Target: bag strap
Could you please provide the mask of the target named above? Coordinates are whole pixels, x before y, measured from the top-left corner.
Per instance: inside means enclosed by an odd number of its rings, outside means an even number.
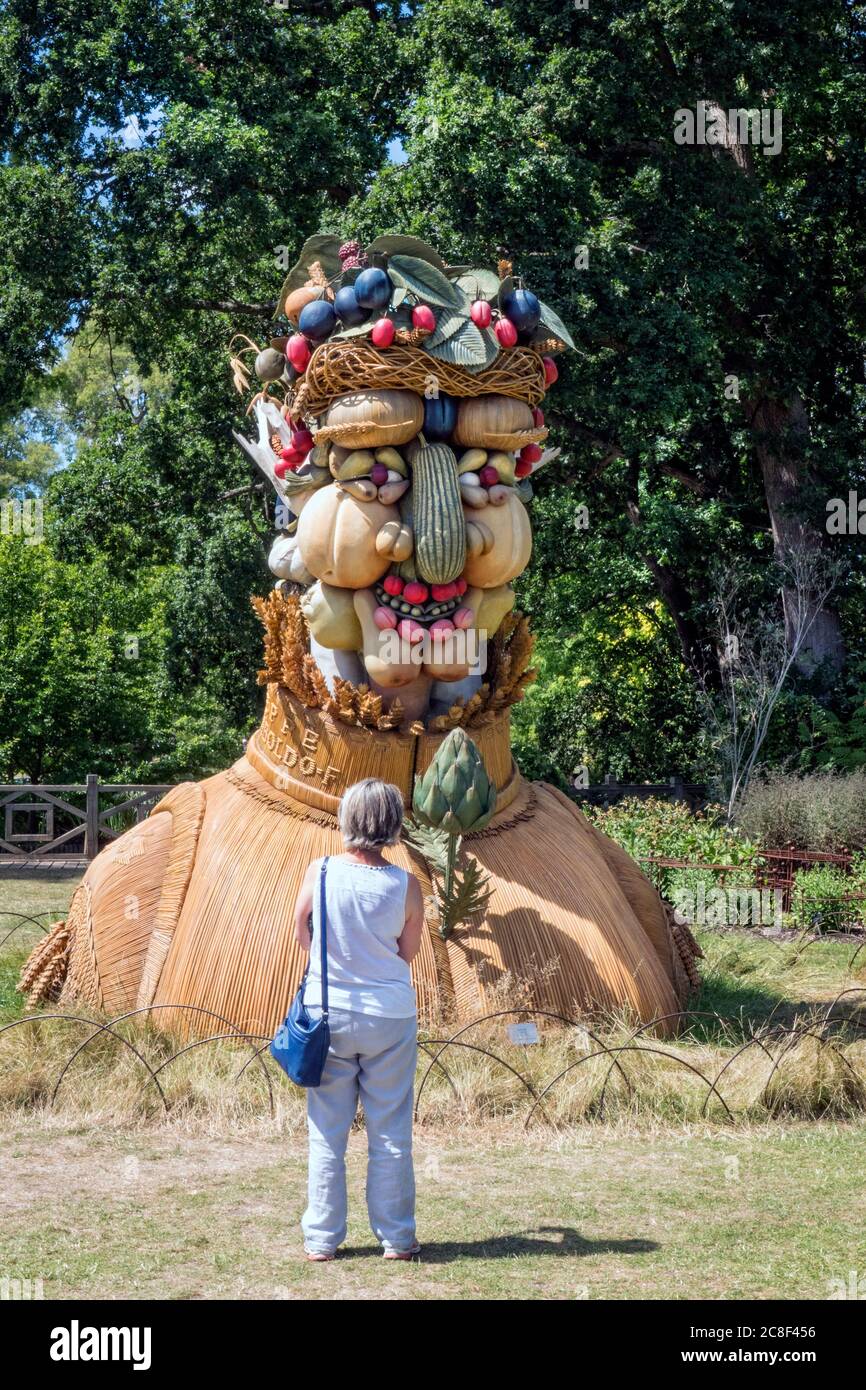
[[[325,856],[322,861],[320,875],[320,926],[321,948],[321,983],[322,1013],[324,1019],[328,1017],[327,949],[326,940],[326,867],[330,856]]]
[[[321,863],[320,878],[320,930],[321,952],[321,986],[323,1017],[328,1017],[327,968],[326,926],[325,886],[325,871],[329,856],[325,856]],[[312,956],[311,952],[302,978],[299,990],[301,1002],[303,1003]]]

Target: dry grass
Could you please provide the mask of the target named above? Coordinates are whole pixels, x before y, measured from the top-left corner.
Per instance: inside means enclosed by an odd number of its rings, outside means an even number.
[[[527,1046],[511,1041],[507,1027],[520,1019],[521,989],[500,989],[502,1015],[459,1029],[452,1024],[421,1030],[417,1091],[420,1123],[427,1129],[522,1132],[527,1119],[550,1132],[603,1120],[628,1125],[652,1123],[748,1125],[774,1115],[853,1118],[866,1107],[866,1039],[859,1019],[827,1025],[823,1013],[805,1008],[790,1020],[758,1019],[750,1030],[738,1021],[696,1015],[680,1038],[660,1040],[628,1019],[611,1017],[569,1027],[538,1017],[539,1042]],[[134,1019],[100,1032],[100,1019],[84,1011],[48,1007],[0,1034],[0,1116],[27,1113],[44,1120],[49,1113],[90,1124],[129,1126],[161,1124],[204,1130],[259,1133],[276,1123],[281,1132],[296,1133],[304,1123],[303,1093],[289,1083],[266,1053],[256,1056],[263,1043],[228,1042],[224,1037],[193,1046]],[[70,1019],[50,1017],[63,1011],[82,1016]]]
[[[602,1121],[619,1125],[690,1124],[750,1125],[774,1116],[855,1118],[866,1106],[866,950],[849,976],[852,943],[823,939],[774,942],[748,931],[704,933],[704,988],[680,1038],[660,1040],[625,1016],[598,1018],[570,1027],[538,1017],[539,1042],[525,1047],[510,1040],[508,1028],[531,1002],[533,981],[502,977],[491,1008],[503,1015],[469,1026],[442,1051],[459,1029],[447,1021],[422,1030],[417,1083],[419,1123],[430,1131],[499,1129],[521,1135],[527,1120],[548,1134]],[[99,1032],[100,1020],[83,1009],[62,1010],[49,1006],[25,1023],[0,1032],[0,1117],[135,1127],[167,1124],[182,1129],[237,1133],[300,1132],[304,1122],[304,1094],[288,1082],[266,1053],[255,1058],[255,1045],[217,1040],[193,1047],[136,1019]],[[4,908],[44,917],[69,898],[79,875],[8,884]],[[0,1027],[24,1016],[23,1001],[14,988],[23,959],[39,932],[27,923],[0,951]],[[861,992],[848,994],[826,1022],[830,1002],[844,989]],[[82,1016],[71,1020],[47,1018],[58,1011]]]

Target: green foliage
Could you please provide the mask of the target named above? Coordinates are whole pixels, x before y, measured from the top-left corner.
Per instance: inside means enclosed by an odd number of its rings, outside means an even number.
[[[545,588],[546,566],[542,562],[522,586],[531,597],[527,607],[534,625],[543,629],[532,659],[540,677],[513,711],[514,754],[525,776],[545,778],[567,790],[569,777],[578,767],[585,767],[590,781],[600,782],[609,772],[624,781],[665,780],[675,774],[700,781],[707,770],[693,690],[676,655],[671,627],[658,602],[648,601],[642,609],[625,610],[612,595],[611,601],[580,612],[580,591],[590,583],[590,571],[579,585],[566,576],[557,584],[550,575]],[[559,632],[547,636],[544,628],[556,622]],[[536,594],[541,608],[538,619],[534,616]]]
[[[791,900],[792,922],[805,929],[826,932],[856,930],[861,928],[864,920],[864,905],[863,896],[866,891],[866,867],[861,857],[855,864],[853,873],[848,873],[838,866],[822,864],[799,870],[795,874]]]
[[[433,891],[431,899],[438,921],[440,935],[446,940],[460,924],[466,922],[475,914],[484,912],[491,893],[489,877],[475,860],[466,852],[462,836],[429,826],[418,820],[407,818],[404,823],[404,838],[426,861],[431,877]]]
[[[759,848],[740,832],[725,825],[722,807],[710,806],[704,811],[693,812],[686,803],[655,798],[644,799],[633,797],[623,799],[608,808],[587,807],[586,814],[600,830],[621,845],[635,860],[651,856],[701,860],[708,863],[721,863],[740,866],[752,864]]]
[[[653,880],[661,893],[671,901],[677,902],[680,894],[695,894],[702,885],[706,893],[718,887],[746,887],[754,883],[754,871],[759,853],[759,846],[725,824],[723,807],[711,805],[703,812],[693,812],[685,803],[654,798],[624,798],[608,808],[586,807],[586,814],[600,830],[618,843],[638,862],[654,857],[688,860],[705,867],[686,869],[665,867],[653,870]],[[721,875],[712,869],[713,865],[732,866],[738,871]]]
[[[198,775],[209,765],[221,766],[229,749],[240,752],[240,733],[231,729],[218,705],[201,694],[189,705],[173,695],[166,677],[166,653],[170,635],[166,620],[172,574],[157,568],[142,572],[135,583],[117,581],[106,558],[96,555],[86,564],[67,565],[56,559],[45,544],[29,545],[23,538],[5,537],[0,542],[0,780],[8,781],[23,771],[34,781],[80,782],[90,771],[114,780],[172,780],[183,775]]]
[[[815,768],[843,772],[853,771],[866,766],[866,661],[857,660],[849,663],[841,688],[837,691],[834,706],[814,698],[803,698],[789,716],[788,725],[792,714],[797,724],[799,751],[796,764],[800,770],[808,771]]]
[[[8,0],[0,16],[0,487],[49,495],[49,543],[60,564],[124,584],[134,608],[144,569],[165,567],[166,698],[215,705],[228,728],[245,727],[255,708],[258,636],[247,598],[265,587],[265,520],[258,495],[221,496],[251,483],[251,467],[229,438],[240,421],[225,369],[224,342],[239,327],[261,342],[271,335],[278,285],[311,231],[369,241],[384,234],[418,235],[456,264],[495,266],[499,247],[576,341],[544,410],[562,454],[534,483],[535,559],[519,593],[540,635],[541,680],[516,717],[516,747],[523,769],[563,784],[576,764],[628,778],[707,773],[694,692],[694,669],[713,670],[710,558],[719,554],[740,567],[755,605],[767,596],[771,530],[754,405],[802,398],[810,425],[804,460],[813,482],[798,491],[794,511],[822,529],[826,500],[863,480],[866,225],[858,210],[866,169],[865,35],[844,1],[715,5],[616,0],[603,8],[476,0],[272,5],[199,3],[71,0],[61,9]],[[712,96],[725,105],[783,108],[783,152],[749,151],[748,170],[725,153],[673,144],[674,111]],[[855,768],[866,758],[862,708],[841,688],[798,704],[810,757],[834,767]],[[835,538],[851,563],[837,604],[853,660],[862,658],[862,539]],[[780,720],[767,748],[774,763],[792,752]],[[46,403],[37,382],[53,369],[55,395]],[[406,162],[390,164],[385,150],[398,136]],[[588,530],[575,531],[576,506],[588,507]],[[419,256],[417,244],[402,243],[396,255]]]

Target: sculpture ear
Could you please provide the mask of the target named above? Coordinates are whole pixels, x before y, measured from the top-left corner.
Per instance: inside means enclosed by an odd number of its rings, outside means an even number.
[[[281,479],[275,474],[273,466],[275,461],[272,450],[263,448],[260,444],[233,430],[232,435],[235,441],[262,472],[283,501],[288,502],[288,493]]]

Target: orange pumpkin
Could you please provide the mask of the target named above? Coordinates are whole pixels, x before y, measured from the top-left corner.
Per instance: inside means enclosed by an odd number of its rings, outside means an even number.
[[[333,483],[319,489],[306,503],[298,521],[297,536],[298,548],[308,570],[319,580],[339,588],[358,589],[370,586],[387,571],[391,563],[391,554],[380,554],[376,548],[377,535],[387,522],[400,520],[397,507],[385,505],[376,500],[361,502]]]
[[[521,574],[528,564],[532,546],[532,535],[529,517],[524,505],[516,493],[511,493],[504,504],[485,508],[483,514],[484,524],[493,532],[493,543],[486,553],[474,555],[468,554],[463,574],[469,585],[486,589],[495,588],[506,583]],[[467,523],[478,515],[471,512],[465,513]]]

